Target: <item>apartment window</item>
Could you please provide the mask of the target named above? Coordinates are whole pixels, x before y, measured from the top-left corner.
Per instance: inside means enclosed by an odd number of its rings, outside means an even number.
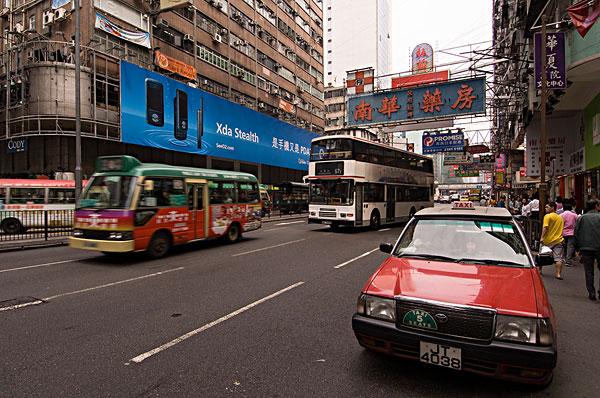
[[[36,29],[36,15],[34,14],[29,17],[29,24],[28,29],[32,31],[35,31]]]

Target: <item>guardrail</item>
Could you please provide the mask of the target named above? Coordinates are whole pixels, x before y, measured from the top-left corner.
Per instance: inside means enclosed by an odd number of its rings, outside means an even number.
[[[540,222],[538,218],[525,217],[519,216],[521,217],[515,217],[520,224],[523,228],[526,238],[531,249],[536,251],[539,250],[539,241],[541,234]]]
[[[70,236],[72,232],[74,210],[0,210],[0,242],[27,240],[35,239],[38,240],[48,240],[49,238]]]

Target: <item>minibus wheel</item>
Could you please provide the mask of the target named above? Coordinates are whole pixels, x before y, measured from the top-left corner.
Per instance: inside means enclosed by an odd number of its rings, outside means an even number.
[[[148,246],[147,251],[148,255],[152,258],[156,259],[160,258],[164,256],[169,252],[171,245],[171,240],[167,233],[159,231],[154,234]]]
[[[235,223],[232,223],[229,228],[225,236],[227,241],[231,243],[238,241],[241,237],[241,234],[239,224]]]

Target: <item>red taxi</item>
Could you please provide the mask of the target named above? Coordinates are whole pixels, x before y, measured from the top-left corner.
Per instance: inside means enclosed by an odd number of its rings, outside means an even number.
[[[543,385],[550,384],[557,361],[556,321],[537,266],[553,264],[552,256],[532,255],[520,228],[506,209],[473,207],[470,202],[458,202],[452,207],[434,207],[419,211],[406,226],[395,244],[381,244],[380,250],[391,254],[371,277],[362,290],[352,322],[353,329],[359,344],[368,349],[443,367],[521,382]]]

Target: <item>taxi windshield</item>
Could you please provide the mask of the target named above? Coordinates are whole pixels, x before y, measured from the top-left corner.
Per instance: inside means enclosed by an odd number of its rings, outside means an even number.
[[[518,232],[512,223],[503,221],[452,220],[416,220],[407,227],[393,254],[399,257],[430,259],[436,261],[456,262],[472,264],[491,265],[515,267],[531,267],[526,247]]]

